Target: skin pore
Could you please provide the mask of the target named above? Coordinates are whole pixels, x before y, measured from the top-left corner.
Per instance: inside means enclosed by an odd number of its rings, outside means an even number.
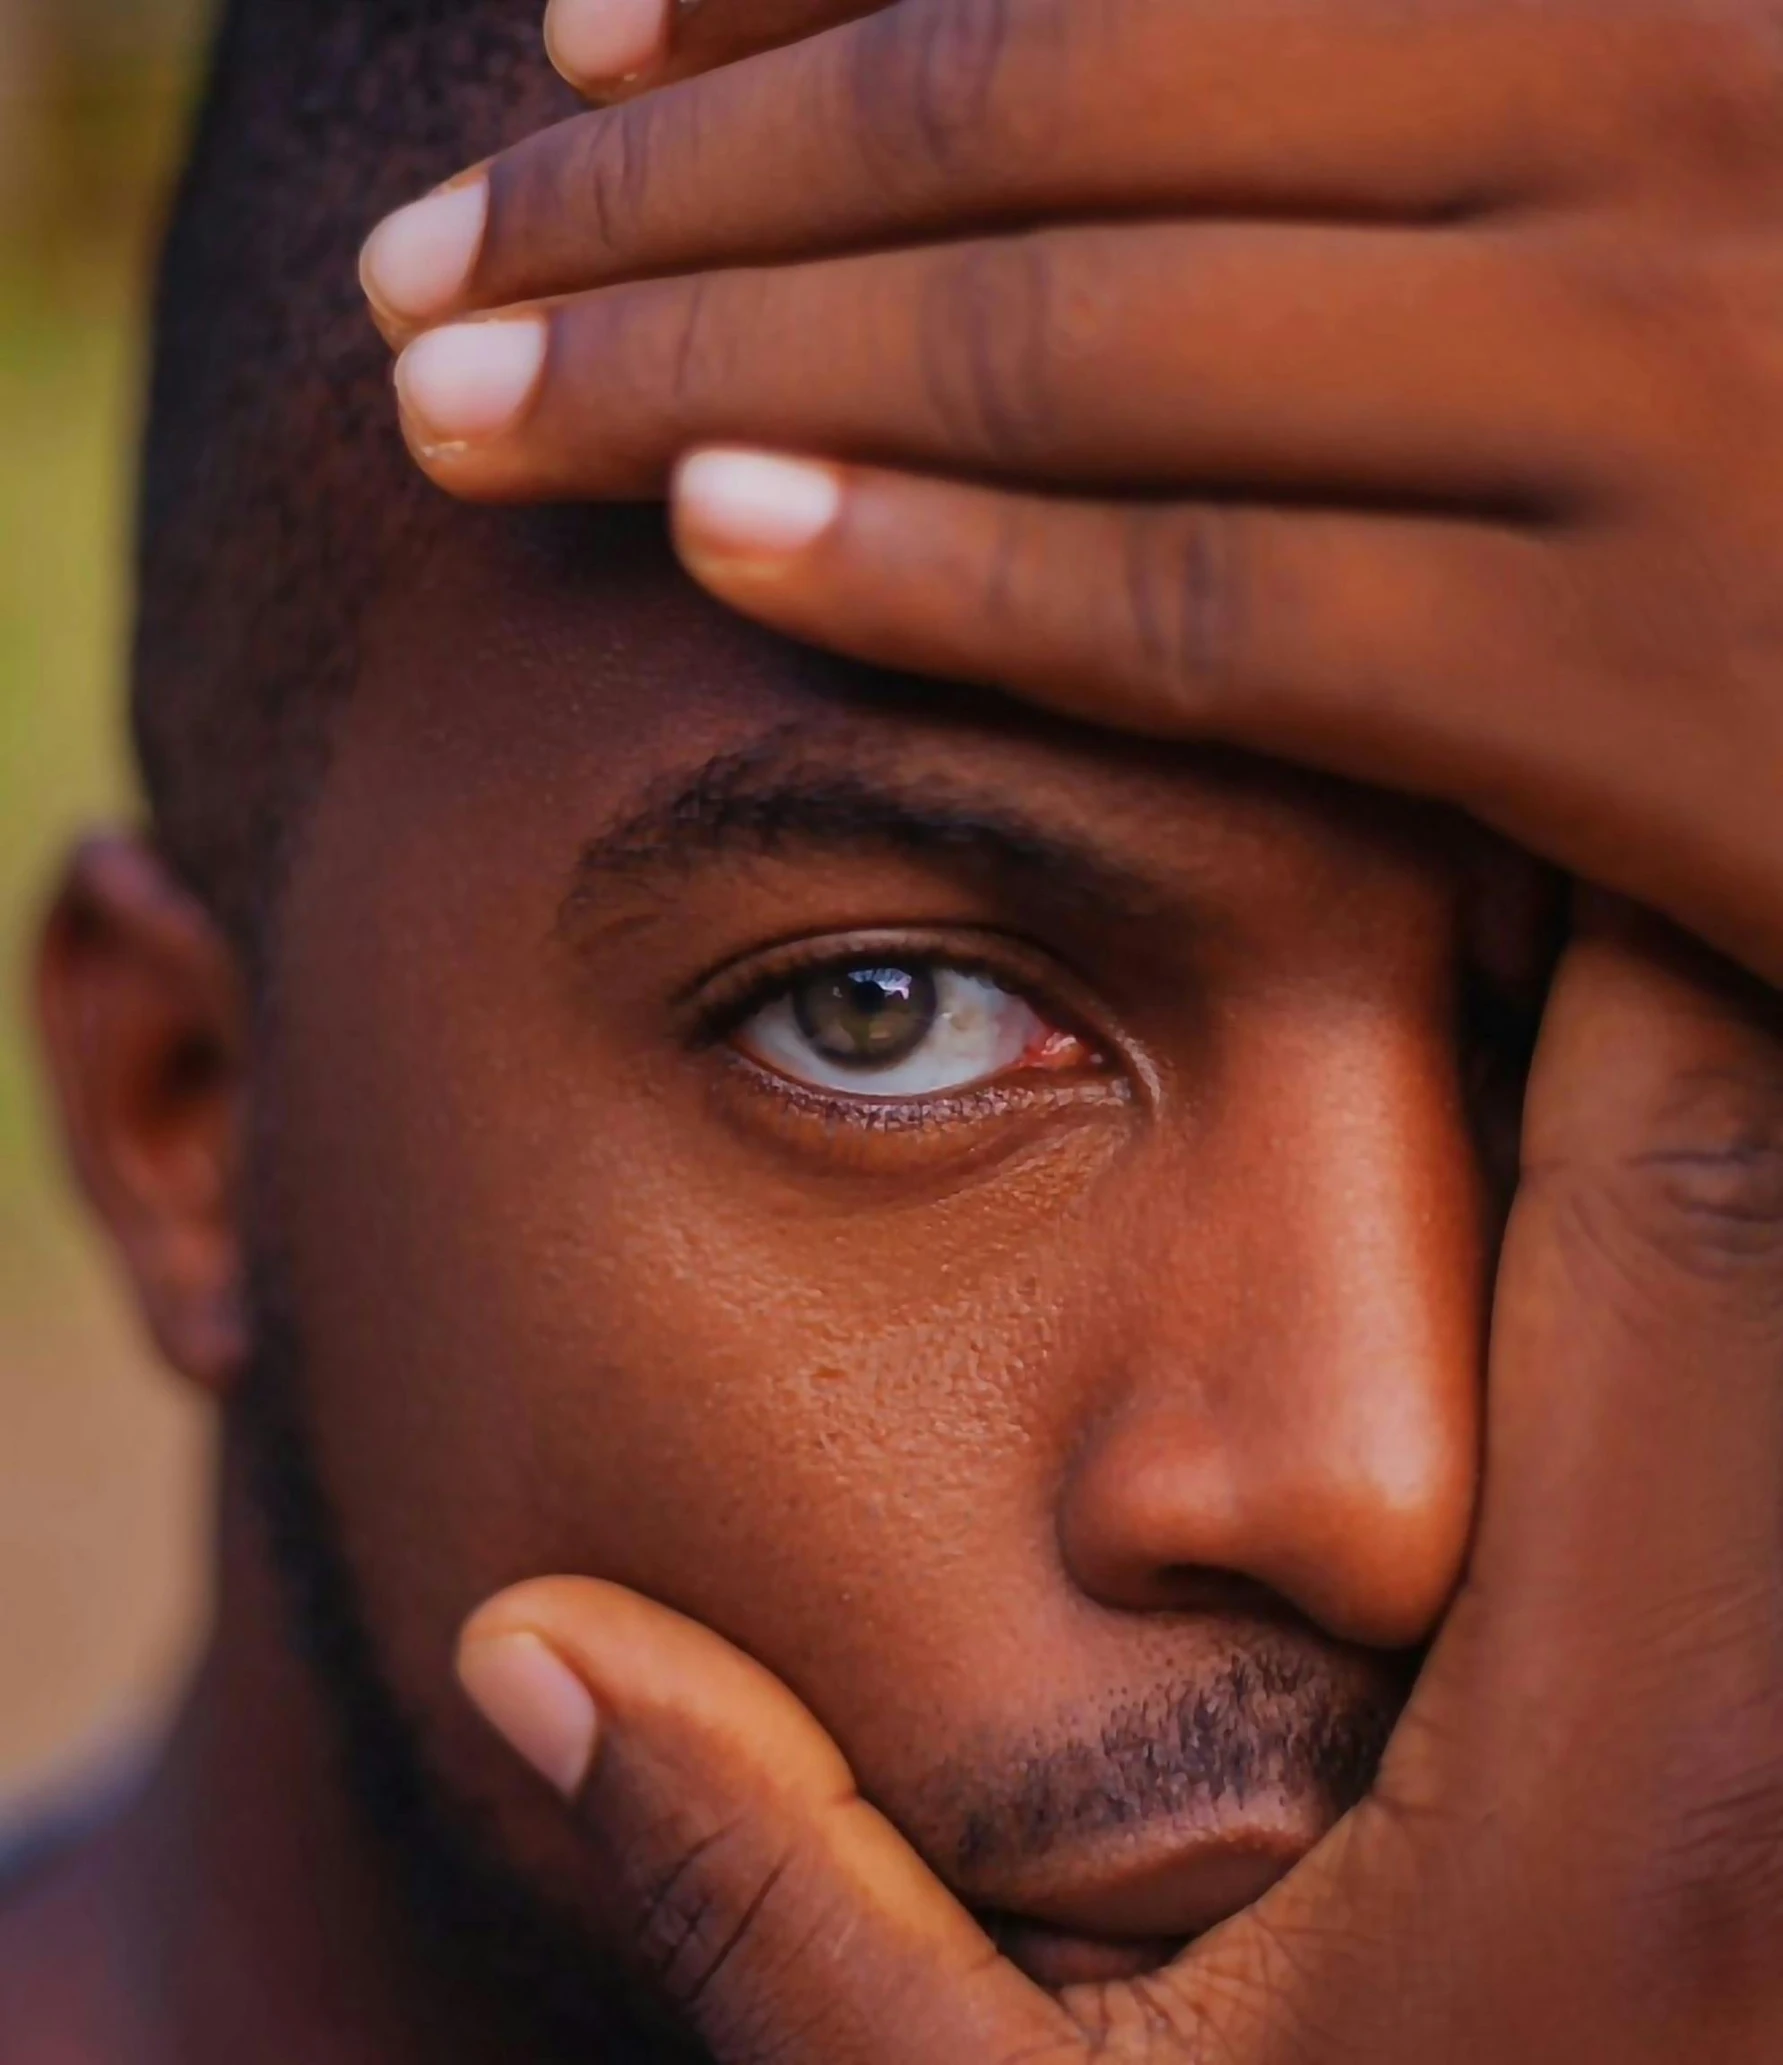
[[[1140,1968],[1268,1883],[1358,1795],[1458,1573],[1473,1515],[1481,1328],[1528,1031],[1545,976],[1547,920],[1537,871],[1447,817],[1261,766],[1131,747],[875,679],[756,634],[699,599],[635,517],[463,515],[420,579],[387,595],[286,890],[269,984],[246,1020],[213,941],[156,939],[153,897],[117,858],[85,862],[49,935],[45,1007],[80,1165],[130,1256],[168,1352],[231,1399],[218,1648],[165,1774],[104,1855],[69,1864],[0,1929],[0,2000],[36,2002],[72,1967],[82,1998],[159,2025],[71,2055],[206,2059],[302,2026],[318,2059],[504,2056],[501,2013],[415,1949],[377,1843],[333,1789],[329,1670],[313,1696],[267,1573],[245,1292],[292,1331],[278,1425],[302,1450],[409,1777],[524,1903],[479,1912],[603,1941],[619,1926],[559,1804],[487,1731],[450,1681],[458,1626],[496,1588],[546,1569],[612,1577],[713,1625],[796,1688],[846,1747],[864,1786],[1031,1971],[1053,1981]],[[861,1097],[799,1025],[834,1026],[837,969],[951,985],[957,1024],[926,1098]],[[230,1939],[259,1991],[221,2003],[203,1920],[245,1871],[259,1890]],[[132,1993],[150,1887],[169,1983]],[[6,2055],[58,2057],[27,2010]],[[317,1937],[316,1903],[365,1920]]]

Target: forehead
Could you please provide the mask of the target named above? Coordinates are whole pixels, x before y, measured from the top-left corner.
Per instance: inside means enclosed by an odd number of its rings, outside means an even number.
[[[530,864],[570,875],[588,843],[622,844],[628,826],[688,833],[673,820],[693,796],[701,808],[756,809],[783,790],[863,783],[910,815],[957,816],[968,844],[975,824],[1005,820],[1133,888],[1132,903],[1166,917],[1177,900],[1242,890],[1260,913],[1278,897],[1342,897],[1367,880],[1442,876],[1470,839],[1447,815],[1231,754],[1166,747],[1053,721],[990,693],[880,674],[768,635],[710,602],[676,567],[659,512],[631,509],[530,512],[453,511],[418,568],[387,591],[366,632],[360,677],[337,744],[332,820],[361,847],[425,836],[437,865],[464,876]],[[832,814],[824,844],[871,843],[876,830]],[[1033,870],[1044,894],[1069,886],[1037,849]],[[715,778],[730,802],[712,805]]]

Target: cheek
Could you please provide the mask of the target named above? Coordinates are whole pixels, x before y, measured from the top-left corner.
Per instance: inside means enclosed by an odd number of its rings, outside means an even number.
[[[280,1165],[321,1462],[389,1669],[412,1707],[458,1729],[445,1663],[464,1614],[505,1583],[556,1570],[608,1575],[712,1623],[765,1659],[842,1729],[878,1733],[916,1682],[929,1709],[968,1656],[981,1674],[989,1645],[1057,1609],[1053,1500],[1074,1411],[1068,1368],[1092,1366],[1086,1213],[1110,1159],[1106,1128],[1051,1135],[991,1180],[901,1206],[813,1195],[717,1117],[708,1100],[645,1081],[566,1004],[553,974],[514,952],[511,917],[459,908],[449,946],[405,920],[403,952],[378,950],[392,928],[369,921],[294,988],[275,1096],[284,1121]],[[481,971],[474,986],[444,979],[453,966]]]
[[[479,841],[461,819],[451,856],[366,807],[352,839],[315,837],[285,932],[286,988],[270,1100],[280,1124],[275,1162],[319,1459],[385,1667],[453,1787],[498,1804],[511,1847],[565,1878],[564,1830],[456,1696],[448,1664],[462,1618],[495,1589],[544,1572],[604,1574],[679,1607],[746,1646],[808,1699],[878,1796],[894,1802],[960,1739],[1020,1742],[1033,1714],[1104,1706],[1114,1688],[1167,1682],[1180,1636],[1156,1617],[1106,1612],[1074,1590],[1060,1558],[1060,1490],[1081,1447],[1120,1400],[1155,1390],[1198,1403],[1208,1434],[1263,1458],[1333,1385],[1330,1315],[1345,1316],[1365,1372],[1406,1329],[1355,1297],[1356,1278],[1392,1279],[1359,1223],[1405,1226],[1406,1282],[1452,1277],[1466,1226],[1427,1253],[1442,1189],[1466,1170],[1441,1066],[1384,1067],[1371,1013],[1326,1026],[1284,1001],[1275,1031],[1262,1013],[1169,1132],[1137,1145],[1119,1124],[1062,1127],[972,1180],[872,1198],[820,1185],[740,1135],[664,1060],[662,1036],[601,1027],[552,946],[549,895],[576,837],[531,793]]]

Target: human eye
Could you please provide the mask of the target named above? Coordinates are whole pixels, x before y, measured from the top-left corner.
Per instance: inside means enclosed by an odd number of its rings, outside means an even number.
[[[934,955],[875,952],[791,970],[757,998],[730,1035],[733,1046],[756,1064],[809,1090],[833,1098],[880,1102],[919,1101],[985,1087],[1022,1073],[1093,1068],[1098,1057],[1087,1041],[1045,1014],[1044,1007],[997,975]]]

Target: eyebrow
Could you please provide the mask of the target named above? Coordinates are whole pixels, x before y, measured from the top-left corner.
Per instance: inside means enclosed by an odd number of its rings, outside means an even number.
[[[716,756],[677,786],[668,786],[582,848],[563,907],[566,920],[587,914],[606,884],[680,878],[708,863],[739,857],[771,857],[793,849],[882,850],[933,858],[955,871],[999,878],[1031,894],[1043,883],[1047,900],[1126,920],[1155,916],[1167,901],[1156,881],[1081,840],[1001,801],[954,791],[943,778],[897,777],[838,767],[791,752],[778,738],[739,752]]]

